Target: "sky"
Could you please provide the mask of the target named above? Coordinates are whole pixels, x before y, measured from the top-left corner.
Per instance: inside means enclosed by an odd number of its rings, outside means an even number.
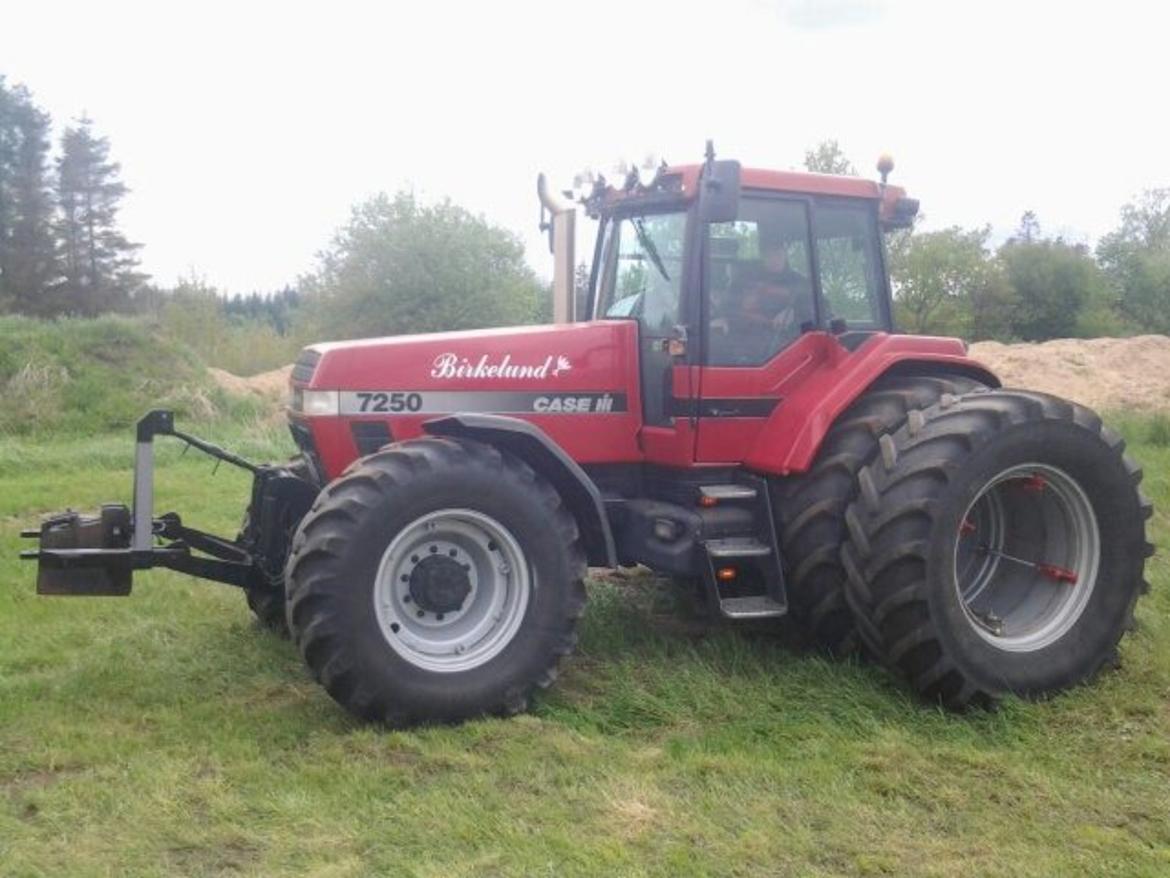
[[[1170,186],[1170,122],[1165,91],[1170,5],[1157,2],[1000,2],[996,0],[728,0],[700,4],[597,0],[585,2],[261,3],[16,2],[0,0],[0,73],[28,87],[59,128],[85,112],[109,141],[130,190],[121,216],[124,230],[143,247],[142,266],[163,286],[193,274],[229,293],[276,290],[308,271],[354,204],[379,191],[409,188],[428,201],[446,197],[520,234],[533,268],[548,277],[552,264],[537,226],[536,174],[542,170],[566,188],[575,172],[653,153],[675,163],[698,161],[708,137],[719,155],[754,166],[792,168],[821,139],[835,138],[864,174],[886,150],[897,162],[891,179],[921,201],[926,228],[991,225],[997,237],[1007,236],[1027,209],[1036,211],[1044,231],[1089,244],[1116,225],[1120,207],[1147,188]]]

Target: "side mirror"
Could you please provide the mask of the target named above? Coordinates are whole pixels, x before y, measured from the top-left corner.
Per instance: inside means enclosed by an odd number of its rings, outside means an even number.
[[[731,222],[737,218],[741,184],[741,167],[739,162],[734,160],[707,161],[700,177],[698,199],[698,216],[701,221],[712,223]]]

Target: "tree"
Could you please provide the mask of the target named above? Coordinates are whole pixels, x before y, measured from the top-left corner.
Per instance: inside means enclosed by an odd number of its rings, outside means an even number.
[[[836,139],[828,139],[820,142],[811,150],[806,151],[804,162],[806,170],[819,173],[854,176],[858,175],[856,168],[846,156]]]
[[[61,142],[61,154],[57,160],[59,221],[57,227],[60,245],[63,279],[60,290],[60,311],[89,315],[126,307],[134,291],[147,277],[137,271],[139,245],[129,242],[118,228],[117,217],[121,202],[129,189],[119,180],[120,164],[110,161],[108,140],[94,135],[91,120],[83,116],[77,124],[66,129]]]
[[[547,291],[525,262],[522,242],[511,232],[493,225],[449,201],[424,206],[409,192],[394,195],[380,194],[355,207],[348,223],[338,231],[329,249],[319,255],[319,267],[301,283],[315,329],[334,337],[357,337],[484,327],[532,322]]]
[[[1120,227],[1100,239],[1096,252],[1100,264],[1110,282],[1121,315],[1147,331],[1170,333],[1170,189],[1153,189],[1145,192],[1136,203],[1127,204],[1122,210]]]
[[[895,237],[889,241],[890,268],[895,290],[895,312],[900,326],[910,332],[965,336],[973,340],[1006,336],[1009,330],[1014,298],[1001,269],[987,249],[990,227],[968,230],[952,227],[944,230]]]
[[[1034,211],[1028,210],[1022,215],[1020,225],[1013,239],[1028,244],[1034,243],[1042,238],[1041,229],[1037,216]]]
[[[57,271],[52,226],[52,201],[47,178],[47,169],[49,117],[35,105],[29,92],[22,86],[6,88],[0,76],[0,306],[28,313],[46,313],[48,307],[47,292],[57,278]]]
[[[998,255],[1015,295],[1016,303],[1012,317],[1012,331],[1015,336],[1030,341],[1076,336],[1080,334],[1082,316],[1090,306],[1102,296],[1105,286],[1103,275],[1085,248],[1068,244],[1058,238],[1049,240],[1011,239],[1000,248]]]

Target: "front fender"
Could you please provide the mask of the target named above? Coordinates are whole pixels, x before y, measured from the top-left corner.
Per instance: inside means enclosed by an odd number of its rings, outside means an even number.
[[[996,375],[981,363],[967,356],[965,344],[958,339],[923,336],[895,335],[880,333],[872,336],[852,351],[834,342],[834,349],[821,365],[774,409],[763,429],[757,435],[744,461],[745,466],[758,471],[783,475],[805,471],[811,466],[823,440],[837,417],[879,378],[887,373],[964,375],[997,388],[1001,383]]]
[[[600,492],[595,484],[579,465],[539,427],[527,421],[512,417],[490,414],[462,413],[426,421],[422,427],[430,435],[460,437],[475,439],[509,452],[528,464],[557,490],[577,521],[589,565],[617,567],[615,544]]]

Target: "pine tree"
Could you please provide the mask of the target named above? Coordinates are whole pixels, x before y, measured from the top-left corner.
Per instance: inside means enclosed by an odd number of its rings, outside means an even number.
[[[0,305],[27,313],[46,314],[52,309],[47,294],[57,278],[57,271],[52,224],[52,200],[47,178],[49,116],[34,105],[29,92],[22,85],[7,89],[0,78]]]
[[[92,133],[92,121],[83,116],[75,126],[67,128],[62,138],[61,154],[57,161],[59,222],[58,232],[63,280],[60,291],[62,310],[87,315],[126,308],[134,290],[146,280],[146,276],[137,271],[137,253],[141,245],[130,243],[118,228],[117,215],[121,200],[129,190],[119,179],[120,165],[109,160],[108,140]]]

